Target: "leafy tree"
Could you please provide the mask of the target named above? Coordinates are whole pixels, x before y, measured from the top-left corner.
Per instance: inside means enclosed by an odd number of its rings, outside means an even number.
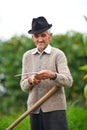
[[[31,48],[35,47],[35,46],[30,38],[27,37],[23,35],[19,37],[15,36],[13,37],[7,41],[1,43],[0,46],[0,73],[5,75],[5,76],[4,80],[1,81],[1,85],[2,83],[3,85],[6,89],[6,93],[4,94],[4,98],[2,100],[6,101],[6,105],[5,103],[2,104],[3,108],[8,107],[10,106],[8,105],[14,105],[15,101],[17,105],[18,102],[19,107],[21,102],[25,101],[25,98],[27,98],[27,94],[25,97],[25,94],[21,91],[20,86],[20,77],[15,78],[14,75],[17,74],[21,73],[22,57],[24,52]],[[7,100],[4,100],[5,99]]]
[[[34,48],[35,46],[31,38],[26,37],[25,35],[20,35],[22,36],[15,36],[13,37],[7,41],[0,41],[0,74],[4,74],[5,76],[5,77],[1,82],[6,89],[7,91],[5,92],[8,92],[4,94],[4,99],[2,96],[2,107],[5,108],[7,107],[9,110],[9,106],[14,106],[14,103],[18,104],[19,107],[21,102],[22,103],[26,104],[27,97],[27,93],[22,92],[20,86],[20,77],[16,77],[15,79],[14,75],[21,73],[22,66],[22,57],[24,53],[25,52],[30,49]],[[73,31],[69,31],[65,34],[63,34],[55,35],[52,40],[50,44],[55,47],[58,48],[59,48],[64,51],[67,57],[68,63],[70,69],[74,80],[73,87],[70,89],[66,89],[66,94],[68,99],[72,99],[72,98],[76,99],[78,95],[78,97],[83,94],[83,87],[85,84],[86,83],[82,80],[81,80],[83,76],[83,72],[80,70],[79,70],[78,66],[81,66],[87,63],[87,57],[85,56],[84,49],[83,34]]]

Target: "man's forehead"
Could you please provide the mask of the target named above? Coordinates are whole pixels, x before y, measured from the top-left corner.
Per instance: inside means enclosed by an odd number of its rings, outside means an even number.
[[[37,35],[48,34],[47,31],[45,31],[40,33],[34,34],[32,35],[36,36]]]

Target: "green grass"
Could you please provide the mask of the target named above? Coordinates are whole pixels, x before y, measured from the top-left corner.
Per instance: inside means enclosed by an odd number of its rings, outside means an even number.
[[[20,117],[21,113],[20,115],[16,113],[15,115],[9,115],[7,116],[3,115],[1,116],[0,114],[0,130],[6,130],[7,127],[13,123],[16,119]],[[30,130],[29,116],[28,116],[17,125],[16,126],[14,129],[15,130]]]
[[[68,107],[67,113],[67,117],[69,130],[87,130],[87,109],[85,108],[77,107],[73,106],[75,107]],[[12,114],[4,115],[5,114],[0,114],[0,130],[6,130],[7,127],[12,123],[19,117],[20,117],[23,112],[23,110],[19,112],[15,111],[10,113]],[[15,130],[30,130],[30,123],[29,116],[28,116],[18,124],[14,129]]]
[[[76,106],[69,108],[67,111],[67,117],[69,130],[87,130],[87,109],[86,108],[74,107]]]

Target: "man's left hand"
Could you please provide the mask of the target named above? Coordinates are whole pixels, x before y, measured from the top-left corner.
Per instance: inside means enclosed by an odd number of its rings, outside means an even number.
[[[38,72],[39,73],[35,75],[35,78],[39,80],[51,79],[52,78],[55,76],[55,72],[53,72],[49,70],[40,70],[42,71]]]

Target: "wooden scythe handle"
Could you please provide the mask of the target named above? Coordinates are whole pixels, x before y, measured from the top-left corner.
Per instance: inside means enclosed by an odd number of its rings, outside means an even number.
[[[11,130],[19,123],[28,115],[32,112],[35,111],[39,106],[40,108],[41,103],[42,104],[50,97],[58,90],[58,87],[57,86],[53,86],[52,89],[51,89],[39,100],[28,110],[22,114],[19,118],[10,125],[6,130]]]

